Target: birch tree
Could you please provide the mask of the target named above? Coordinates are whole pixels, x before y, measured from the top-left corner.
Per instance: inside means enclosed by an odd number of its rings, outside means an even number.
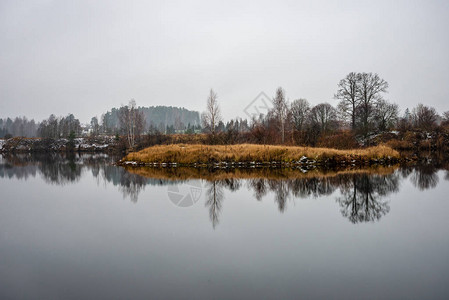
[[[276,90],[276,95],[273,99],[273,108],[271,112],[273,117],[276,119],[281,135],[281,142],[284,143],[285,139],[285,128],[288,115],[288,107],[287,102],[285,96],[285,91],[280,87]]]
[[[207,130],[214,136],[215,136],[218,125],[218,124],[221,120],[221,113],[219,105],[217,99],[218,98],[216,93],[211,88],[207,101],[206,111],[202,113],[201,119],[202,121],[203,127]]]
[[[122,106],[119,110],[119,114],[118,112],[120,127],[125,134],[127,138],[128,144],[130,148],[134,148],[136,140],[136,137],[140,136],[144,128],[145,124],[145,118],[143,114],[136,107],[136,102],[132,98],[127,106]]]

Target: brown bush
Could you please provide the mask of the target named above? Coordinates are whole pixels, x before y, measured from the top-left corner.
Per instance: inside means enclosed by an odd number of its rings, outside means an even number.
[[[420,141],[419,145],[419,149],[424,150],[431,150],[432,145],[431,140],[425,139],[427,140],[424,140]]]
[[[354,134],[348,131],[344,131],[344,132],[337,133],[332,135],[321,136],[318,140],[317,145],[319,147],[329,148],[342,149],[353,149],[360,148],[360,146],[355,138]]]
[[[396,150],[408,150],[413,149],[413,143],[409,141],[403,140],[389,140],[389,141],[385,143],[390,147]]]
[[[439,136],[436,142],[436,148],[439,149],[443,149],[447,148],[447,143],[448,141],[443,137],[445,136]]]

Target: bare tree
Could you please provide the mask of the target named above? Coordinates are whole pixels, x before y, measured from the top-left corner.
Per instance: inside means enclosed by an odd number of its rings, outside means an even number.
[[[98,118],[96,117],[92,117],[90,122],[92,131],[92,136],[96,136],[98,135],[100,130],[100,126],[98,120]]]
[[[444,126],[449,125],[449,111],[447,111],[443,113],[442,116],[442,124],[440,124]]]
[[[296,140],[295,139],[295,135],[298,139],[297,142],[302,142],[304,137],[305,123],[306,125],[308,114],[310,111],[310,105],[306,99],[296,99],[291,103],[290,110],[290,114],[289,114],[292,125],[292,141]]]
[[[81,126],[79,120],[75,118],[74,114],[70,114],[65,117],[61,118],[59,118],[59,127],[58,125],[59,131],[59,135],[63,137],[67,137],[73,133],[76,135],[79,135],[81,131]]]
[[[414,108],[412,113],[413,125],[418,128],[426,130],[430,130],[434,128],[436,126],[436,122],[438,117],[438,115],[436,111],[433,107],[429,107],[424,105],[420,103],[421,104],[418,104],[416,108]]]
[[[129,147],[132,148],[135,146],[136,136],[140,136],[144,128],[145,124],[145,118],[142,112],[139,111],[136,107],[136,102],[132,98],[127,106],[122,106],[119,110],[118,115],[119,119],[120,127],[125,133],[127,137]]]
[[[340,111],[341,111],[345,119],[350,119],[351,127],[354,131],[356,124],[356,109],[360,103],[361,100],[358,94],[358,86],[360,79],[360,74],[352,72],[339,82],[337,92],[333,97],[340,100],[338,107]]]
[[[213,136],[215,136],[217,127],[219,122],[221,121],[221,114],[219,105],[217,99],[218,98],[216,93],[211,89],[207,100],[207,104],[206,111],[202,113],[201,117],[202,123],[204,128],[210,132]]]
[[[402,132],[405,132],[411,129],[412,125],[412,116],[409,109],[407,108],[406,108],[402,117],[399,118],[397,124],[397,129]]]
[[[396,125],[398,119],[399,109],[397,104],[391,103],[382,99],[377,102],[376,107],[376,121],[378,130],[382,132],[389,130]]]
[[[309,115],[310,122],[313,127],[319,128],[320,134],[327,133],[332,130],[336,128],[337,124],[337,115],[336,111],[334,107],[328,103],[321,103],[312,108]]]
[[[285,98],[285,91],[280,87],[279,87],[276,92],[276,96],[273,100],[273,109],[271,110],[271,114],[276,120],[278,124],[279,129],[281,133],[281,142],[284,143],[285,139],[285,128],[288,115],[288,107],[287,102]]]
[[[380,78],[377,74],[369,73],[361,73],[359,78],[358,97],[360,101],[359,105],[356,110],[356,117],[358,118],[360,131],[366,139],[373,128],[373,123],[375,115],[375,106],[378,101],[382,99],[382,93],[386,93],[389,85],[386,81]]]
[[[305,99],[296,99],[298,100],[294,100],[291,104],[291,109],[292,119],[294,124],[294,128],[299,131],[303,130],[303,127],[305,123],[308,114],[310,110],[310,106],[307,100]]]

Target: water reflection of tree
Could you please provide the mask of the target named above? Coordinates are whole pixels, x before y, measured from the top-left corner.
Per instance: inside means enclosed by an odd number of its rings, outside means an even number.
[[[15,164],[11,159],[2,158],[0,162],[0,178],[7,178],[12,179],[10,178],[24,179],[28,179],[28,177],[35,177],[38,171],[38,167],[35,165],[29,165],[26,163]]]
[[[103,179],[105,182],[109,182],[118,187],[122,194],[124,199],[128,197],[135,204],[138,200],[139,194],[143,191],[146,185],[150,185],[163,186],[170,184],[175,184],[180,183],[167,180],[157,179],[151,179],[135,174],[129,172],[123,168],[119,167],[109,164],[108,164],[101,167],[101,172],[99,172],[98,177]]]
[[[233,178],[228,178],[219,181],[220,185],[227,188],[229,190],[233,192],[239,190],[242,186],[242,181],[241,179]]]
[[[401,173],[402,178],[406,179],[407,178],[412,174],[415,167],[407,165],[403,166],[401,166],[400,170],[399,168],[400,175]]]
[[[421,190],[424,190],[436,187],[438,183],[439,179],[437,174],[438,168],[433,164],[422,164],[415,168],[414,169],[411,175],[411,181],[414,185],[416,187]]]
[[[256,178],[246,180],[246,187],[253,191],[254,197],[259,201],[271,191],[274,195],[274,200],[280,212],[284,212],[287,207],[288,199],[318,197],[325,195],[331,195],[335,190],[340,189],[342,196],[337,199],[341,207],[342,215],[346,217],[353,223],[376,221],[389,212],[390,208],[386,197],[392,193],[398,192],[399,188],[400,172],[396,172],[389,174],[381,174],[359,173],[331,176],[325,176],[309,177],[293,179],[270,179]],[[233,191],[241,188],[241,181],[237,180],[227,179],[228,180],[211,181],[207,183],[209,186],[207,192],[206,205],[209,209],[210,218],[214,228],[218,223],[223,200],[223,187]]]
[[[445,165],[444,170],[445,168],[445,173],[444,178],[445,180],[449,180],[449,164],[447,165]]]
[[[45,182],[53,184],[62,185],[79,180],[81,173],[81,168],[78,156],[74,155],[59,155],[49,153],[51,154],[25,154],[7,155],[2,158],[2,162],[0,165],[0,177],[15,177],[19,179],[26,179],[30,176],[35,177],[38,173],[43,178]]]
[[[209,215],[212,225],[214,229],[219,222],[219,218],[222,207],[222,203],[224,198],[223,189],[223,182],[215,181],[207,181],[206,197],[206,201],[205,205],[209,210]]]
[[[307,178],[287,179],[260,179],[262,178],[250,179],[247,182],[247,188],[254,190],[254,197],[259,201],[270,192],[274,193],[274,200],[277,205],[280,212],[284,212],[287,207],[287,203],[288,199],[301,198],[306,198],[313,196],[317,197],[319,196],[332,194],[336,187],[330,178],[322,177],[311,177]]]
[[[327,177],[313,177],[301,179],[290,180],[289,185],[291,189],[293,194],[295,197],[306,198],[313,196],[315,197],[332,194],[335,190],[337,186],[336,182],[334,177]]]
[[[278,210],[282,213],[285,211],[287,203],[287,199],[288,199],[290,195],[290,191],[291,191],[287,180],[269,180],[268,183],[269,189],[274,192],[275,196],[274,200],[278,207]]]
[[[122,169],[121,168],[122,174],[120,177],[120,182],[119,189],[123,194],[123,195],[125,199],[127,195],[133,203],[137,203],[138,197],[140,193],[144,188],[146,184],[147,179],[141,176],[130,173]]]
[[[341,196],[337,200],[341,208],[342,215],[346,217],[353,223],[373,221],[378,220],[390,211],[389,205],[385,198],[390,194],[397,191],[399,178],[410,178],[411,182],[417,187],[423,190],[434,187],[438,184],[438,177],[437,170],[442,169],[449,170],[449,166],[445,164],[440,164],[433,162],[410,167],[403,167],[397,172],[385,175],[363,173],[329,176],[325,174],[295,179],[282,178],[283,174],[279,171],[274,171],[277,177],[267,171],[263,174],[267,177],[280,179],[254,178],[245,180],[232,178],[217,180],[206,181],[207,188],[205,205],[209,211],[209,216],[214,229],[219,222],[224,198],[224,190],[235,191],[241,189],[244,183],[247,188],[252,191],[255,198],[260,201],[269,194],[274,195],[273,199],[279,211],[286,212],[288,201],[300,198],[318,197],[334,193],[338,188],[341,192]],[[78,181],[85,170],[89,171],[98,182],[111,183],[121,191],[124,198],[128,198],[135,203],[146,185],[158,185],[177,184],[181,181],[173,181],[166,179],[152,179],[131,173],[122,168],[113,165],[114,158],[103,154],[87,155],[29,154],[6,156],[0,161],[0,177],[7,177],[25,178],[39,175],[48,183],[62,185]],[[449,171],[446,172],[446,179],[449,179]]]
[[[449,160],[447,154],[438,152],[436,153],[428,153],[418,158],[418,162],[412,165],[401,166],[400,170],[401,174],[404,179],[410,176],[410,180],[415,187],[421,190],[427,190],[425,189],[435,188],[438,184],[439,180],[438,171],[441,170],[446,170],[445,179],[449,181]]]
[[[40,161],[39,169],[45,181],[49,183],[60,185],[64,185],[71,182],[77,181],[80,179],[82,166],[77,162],[77,157],[73,154],[63,157],[55,158],[55,155],[49,156],[43,156]]]
[[[247,186],[249,189],[253,189],[254,193],[254,197],[259,201],[266,195],[268,191],[267,189],[266,180],[262,178],[256,178],[252,179],[249,179],[247,182]]]
[[[348,175],[341,188],[341,197],[337,198],[337,202],[340,204],[342,215],[348,218],[353,223],[376,221],[389,212],[390,208],[388,202],[384,198],[391,193],[398,191],[399,177],[397,174],[383,175],[371,174]]]
[[[10,155],[3,157],[0,163],[0,177],[6,177],[10,178],[15,177],[19,179],[40,175],[48,184],[64,185],[78,181],[81,177],[83,170],[90,170],[92,174],[97,180],[97,185],[102,181],[111,183],[115,186],[118,186],[124,198],[129,197],[132,202],[136,202],[139,194],[143,189],[145,185],[165,185],[170,183],[166,180],[150,179],[134,174],[128,172],[122,168],[113,165],[115,158],[104,154],[68,154],[46,153],[44,154],[38,153],[26,154]]]

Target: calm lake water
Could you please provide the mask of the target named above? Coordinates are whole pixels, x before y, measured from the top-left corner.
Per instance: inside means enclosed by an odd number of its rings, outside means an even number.
[[[295,179],[244,179],[175,181],[144,178],[112,165],[114,159],[104,155],[90,155],[67,157],[43,155],[38,156],[23,155],[0,158],[0,299],[7,299],[264,299],[449,299],[449,169],[438,163],[429,163],[416,168],[402,168],[379,174],[353,174]]]

